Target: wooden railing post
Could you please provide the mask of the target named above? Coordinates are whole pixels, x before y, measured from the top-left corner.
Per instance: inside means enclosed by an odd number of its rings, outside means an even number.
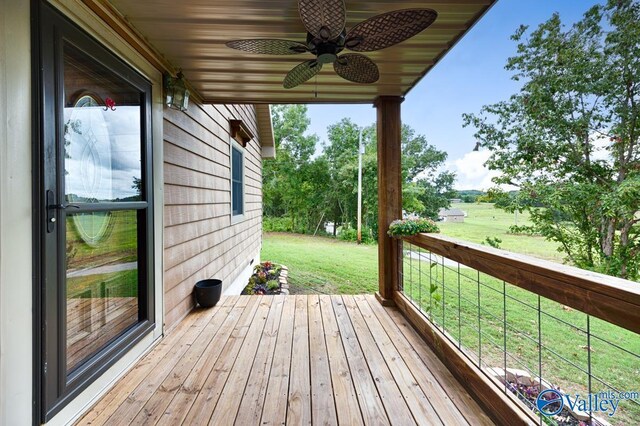
[[[389,225],[393,220],[402,218],[402,180],[401,157],[401,104],[404,98],[397,96],[379,96],[374,104],[377,109],[377,144],[378,166],[378,252],[379,274],[379,292],[375,295],[384,304],[393,304],[394,293],[399,287],[399,241],[390,237],[386,234]]]

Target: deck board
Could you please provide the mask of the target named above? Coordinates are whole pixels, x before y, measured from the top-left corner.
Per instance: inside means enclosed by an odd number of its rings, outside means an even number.
[[[330,297],[331,296],[323,295],[319,297],[327,350],[334,397],[338,419],[341,424],[357,426],[364,424],[346,355],[342,342],[337,322]]]
[[[131,423],[133,425],[143,425],[152,423],[156,423],[160,416],[171,402],[184,381],[197,362],[205,352],[209,344],[216,336],[216,332],[219,331],[226,318],[230,316],[233,307],[232,300],[231,303],[222,307],[218,311],[212,318],[210,322],[205,326],[193,345],[191,345],[179,363],[178,362],[159,387],[145,404],[138,414]]]
[[[404,361],[414,377],[414,383],[422,389],[424,395],[428,400],[430,406],[445,425],[455,424],[460,425],[469,424],[469,422],[455,405],[451,403],[446,393],[442,392],[430,370],[422,368],[424,364],[413,347],[399,331],[384,308],[372,297],[358,295],[357,300],[360,308],[367,317],[376,317],[368,320],[371,327],[376,330],[373,335],[387,344],[392,343],[395,347],[398,354]],[[425,406],[426,410],[432,411]]]
[[[252,308],[244,311],[243,316],[224,346],[222,351],[213,368],[210,372],[202,389],[198,394],[184,421],[185,424],[198,425],[202,425],[207,424],[218,402],[220,396],[235,365],[239,368],[247,368],[235,362],[236,361],[250,329],[262,326],[259,321],[254,321],[254,317],[261,319],[268,307],[269,301],[262,298],[258,303],[257,299],[253,298]]]
[[[214,309],[194,311],[140,361],[78,421],[78,425],[124,424],[167,425],[215,424],[242,425],[357,424],[492,424],[488,417],[429,349],[396,309],[383,307],[371,296],[256,296],[224,297]]]
[[[295,297],[286,297],[285,300],[279,329],[273,362],[268,381],[266,400],[261,416],[261,424],[266,425],[278,425],[285,424],[286,420],[290,370],[292,353],[293,332],[295,308]],[[243,426],[238,421],[237,426]]]
[[[310,354],[307,297],[302,295],[298,295],[294,297],[296,303],[293,336],[293,342],[287,412],[287,423],[298,425],[307,425],[311,424],[310,372],[310,365],[309,358]]]
[[[406,400],[406,396],[402,378],[394,376],[388,366],[385,358],[376,343],[363,317],[355,304],[355,300],[351,297],[337,299],[336,307],[341,302],[345,309],[352,323],[354,331],[362,349],[363,354],[373,378],[388,416],[392,424],[397,425],[409,425],[415,423],[414,418]]]
[[[158,414],[161,416],[157,424],[169,426],[182,423],[195,399],[202,389],[209,374],[219,357],[229,337],[242,317],[248,310],[246,309],[251,299],[241,297],[233,307],[215,338],[210,342],[203,355],[194,365],[178,391],[163,412]],[[231,301],[226,299],[220,309],[231,304]]]
[[[308,297],[309,343],[311,380],[312,422],[317,425],[333,425],[337,424],[336,406],[333,395],[331,377],[321,310],[318,296],[312,295]]]
[[[447,406],[458,408],[470,424],[486,425],[490,425],[494,424],[484,412],[479,407],[477,403],[446,367],[429,348],[424,342],[418,333],[410,324],[398,309],[389,309],[386,310],[391,321],[390,324],[395,326],[407,340],[427,368],[425,371],[429,373],[433,378],[433,383],[440,392],[442,403],[447,402]],[[370,305],[374,306],[379,305],[373,296],[369,298]]]
[[[255,425],[259,424],[266,397],[268,381],[273,360],[284,302],[285,298],[278,298],[272,302],[272,308],[261,339],[260,344],[249,375],[249,379],[245,389],[235,421],[236,425]]]
[[[209,419],[209,425],[233,425],[236,417],[241,400],[240,396],[244,394],[246,385],[249,378],[250,370],[249,366],[253,364],[265,327],[274,312],[272,308],[274,298],[261,298],[263,299],[256,314],[239,353],[236,358],[234,365],[230,373],[225,386],[219,396],[218,403]]]
[[[351,302],[351,310],[358,308],[391,373],[401,392],[404,397],[408,407],[411,412],[416,423],[422,425],[429,425],[452,424],[443,422],[441,418],[431,405],[431,403],[423,391],[413,372],[384,329],[365,300],[357,297],[355,300],[355,305]],[[464,423],[455,423],[459,425]]]

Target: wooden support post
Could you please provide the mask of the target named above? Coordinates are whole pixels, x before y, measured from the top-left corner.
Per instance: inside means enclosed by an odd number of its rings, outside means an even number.
[[[383,305],[393,304],[394,292],[399,289],[399,240],[391,238],[387,234],[388,227],[393,220],[402,218],[402,181],[401,158],[401,104],[404,98],[397,96],[379,96],[374,104],[377,110],[378,188],[378,252],[379,274],[379,292],[375,295]]]

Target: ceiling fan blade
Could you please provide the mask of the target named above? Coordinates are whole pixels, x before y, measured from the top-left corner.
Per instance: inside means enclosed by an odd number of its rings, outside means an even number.
[[[352,51],[373,51],[382,49],[396,44],[415,36],[433,23],[437,17],[437,12],[431,9],[404,9],[381,14],[368,19],[358,24],[350,30],[346,37],[345,46]]]
[[[301,19],[307,31],[315,37],[325,40],[332,40],[336,38],[341,34],[345,27],[346,19],[346,10],[344,0],[299,0],[299,11]]]
[[[321,71],[322,64],[315,60],[306,61],[301,63],[295,67],[288,73],[283,82],[283,88],[289,89],[293,88],[305,82]]]
[[[308,48],[305,44],[290,40],[272,39],[246,39],[244,40],[233,40],[226,43],[227,47],[252,53],[259,54],[282,55],[298,54],[308,52]]]
[[[345,54],[338,57],[334,64],[334,69],[337,74],[343,78],[352,82],[369,84],[378,81],[379,77],[379,71],[377,66],[371,59],[364,55],[358,54]]]

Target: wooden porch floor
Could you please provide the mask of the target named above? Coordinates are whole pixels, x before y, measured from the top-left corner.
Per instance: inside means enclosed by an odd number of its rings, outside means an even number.
[[[443,424],[447,425],[488,424],[492,422],[396,309],[382,307],[373,296],[243,296],[225,297],[215,308],[195,311],[186,318],[129,372],[77,424],[249,425],[314,424]]]

